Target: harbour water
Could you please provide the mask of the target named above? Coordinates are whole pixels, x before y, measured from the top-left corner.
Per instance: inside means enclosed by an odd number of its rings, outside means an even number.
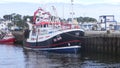
[[[70,53],[65,54],[49,52],[44,52],[38,51],[40,52],[31,51],[27,51],[23,49],[21,45],[4,44],[0,44],[0,68],[120,68],[120,60],[119,56],[107,55],[108,54],[88,53],[80,52],[76,54],[72,53],[74,54],[68,54]]]

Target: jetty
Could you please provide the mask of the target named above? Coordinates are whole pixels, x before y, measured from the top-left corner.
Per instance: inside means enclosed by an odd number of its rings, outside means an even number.
[[[120,31],[86,31],[85,34],[84,41],[82,46],[84,51],[89,52],[98,52],[103,53],[110,54],[114,55],[112,54],[119,55],[120,55],[119,53],[120,51]]]

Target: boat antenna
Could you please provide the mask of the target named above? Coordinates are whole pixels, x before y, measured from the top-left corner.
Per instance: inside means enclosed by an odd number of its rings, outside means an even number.
[[[56,8],[53,6],[52,7],[53,11],[55,16],[56,17],[54,21],[57,22],[59,21],[59,18],[57,14]]]
[[[70,13],[72,16],[72,24],[73,22],[73,18],[74,12],[73,11],[73,7],[74,3],[73,5],[73,0],[71,0],[71,13]]]

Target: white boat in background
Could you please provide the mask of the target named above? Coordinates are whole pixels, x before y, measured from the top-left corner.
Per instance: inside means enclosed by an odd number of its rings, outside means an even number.
[[[9,21],[0,21],[0,43],[14,43],[15,42],[15,38],[12,33],[13,32],[9,31],[7,23]]]
[[[27,49],[36,50],[47,51],[62,52],[62,53],[69,52],[74,52],[74,53],[80,50],[82,41],[84,41],[80,38],[85,35],[83,30],[79,28],[79,25],[66,23],[60,22],[59,19],[53,18],[51,18],[51,14],[48,12],[47,12],[41,8],[38,8],[34,13],[34,19],[33,17],[34,22],[33,23],[35,24],[31,24],[28,20],[27,23],[29,26],[29,30],[26,30],[25,32],[25,36],[26,40],[25,41],[24,48]]]

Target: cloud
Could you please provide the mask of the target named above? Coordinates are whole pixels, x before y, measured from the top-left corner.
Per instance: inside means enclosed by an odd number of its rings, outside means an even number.
[[[75,3],[83,4],[84,5],[97,4],[120,4],[120,0],[74,0]]]
[[[0,13],[0,17],[4,17],[2,16],[6,14],[17,13],[23,15],[33,15],[33,12],[39,7],[41,7],[45,9],[46,10],[51,12],[52,15],[53,13],[52,9],[51,11],[51,6],[55,5],[53,6],[55,6],[57,11],[57,15],[62,18],[62,17],[66,18],[71,17],[70,13],[71,9],[69,4],[64,4],[64,5],[63,7],[62,3],[44,4],[46,5],[38,4],[43,2],[46,3],[50,3],[48,2],[52,0],[47,1],[49,0],[46,1],[47,0],[43,0],[45,1],[36,0],[37,2],[38,3],[33,3],[31,2],[34,0],[30,0],[28,1],[32,3],[14,3],[13,5],[13,3],[5,4],[0,4],[0,7],[2,11],[0,11],[1,15]],[[73,9],[74,9],[75,14],[74,17],[85,16],[97,18],[101,15],[115,15],[115,18],[117,18],[117,21],[120,21],[119,16],[120,16],[119,11],[120,13],[119,7],[120,5],[116,5],[106,4],[108,5],[104,4],[101,4],[97,5],[99,4],[91,5],[84,5],[86,6],[79,4],[75,4]],[[86,0],[82,1],[82,0],[80,1],[74,0],[75,3],[79,2],[82,3],[87,4],[85,3],[89,1]],[[97,1],[94,1],[94,3],[101,3],[103,3],[99,1],[99,2]],[[68,3],[71,1],[69,0],[64,1],[67,3]],[[108,0],[105,0],[104,3],[108,3]],[[111,0],[110,0],[109,4],[110,3],[115,1]],[[63,2],[58,0],[57,0],[56,2]],[[93,3],[91,0],[90,4],[92,4]],[[118,2],[120,1],[116,1],[114,2]],[[10,1],[14,2],[13,0]],[[20,1],[16,1],[19,2],[20,2]],[[21,1],[23,2],[22,0]],[[24,1],[25,2],[26,0]]]
[[[1,0],[0,3],[6,3],[19,2],[23,2],[27,3],[25,2],[30,3],[43,3],[41,4],[46,3],[51,3],[60,2],[67,3],[71,1],[72,0],[64,0],[66,1],[62,0]]]
[[[42,2],[42,4],[51,3],[57,3],[55,2],[59,3],[57,2],[61,3],[59,2],[64,3],[71,3],[71,0],[1,0],[0,3],[14,3],[19,2],[32,3],[37,3],[41,4]],[[80,4],[86,5],[93,4],[99,4],[103,3],[106,4],[104,3],[111,4],[119,4],[120,2],[120,0],[73,0],[75,5],[75,3]]]
[[[120,2],[120,0],[108,0],[106,1],[115,2]]]

